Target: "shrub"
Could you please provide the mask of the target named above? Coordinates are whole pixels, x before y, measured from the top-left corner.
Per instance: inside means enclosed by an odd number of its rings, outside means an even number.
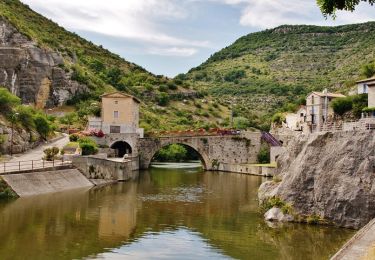
[[[157,98],[158,105],[163,106],[167,106],[170,100],[169,95],[166,93],[161,93]]]
[[[282,125],[282,122],[285,122],[286,118],[285,120],[285,115],[281,113],[277,113],[273,115],[271,121],[277,125]]]
[[[258,162],[263,164],[270,163],[270,154],[269,147],[264,146],[263,148],[262,146],[257,156]]]
[[[239,129],[242,130],[246,129],[250,127],[250,122],[247,118],[243,117],[238,117],[234,118],[233,122],[233,126],[235,129]]]
[[[45,117],[41,115],[37,115],[34,119],[34,123],[37,131],[44,139],[46,139],[48,135],[49,135],[51,131],[51,127],[48,121]]]
[[[35,127],[34,118],[35,111],[33,108],[25,106],[18,106],[16,110],[18,114],[17,119],[17,121],[19,121],[25,129],[29,130]]]
[[[361,74],[366,77],[369,78],[373,76],[374,74],[375,76],[375,64],[373,63],[369,63],[371,64],[366,64],[362,66],[361,70]]]
[[[334,100],[333,100],[331,104],[332,107],[335,113],[341,116],[345,113],[351,110],[353,106],[353,102],[352,101],[350,98],[338,98]]]
[[[4,113],[5,112],[9,111],[14,107],[20,104],[21,102],[20,98],[10,93],[6,88],[0,87],[0,111]]]
[[[69,137],[69,141],[72,142],[77,142],[79,138],[80,137],[76,134],[71,134]]]
[[[95,141],[93,139],[86,137],[78,139],[79,145],[82,151],[82,155],[86,156],[89,155],[93,155],[97,153],[98,151],[97,145]]]
[[[45,160],[50,161],[54,160],[59,153],[59,148],[55,147],[51,147],[53,148],[48,148],[43,151],[45,155],[44,158]]]

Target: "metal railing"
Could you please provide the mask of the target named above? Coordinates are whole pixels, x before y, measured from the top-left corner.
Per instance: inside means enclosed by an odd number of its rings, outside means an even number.
[[[6,162],[0,163],[0,174],[12,174],[25,171],[30,171],[57,167],[73,165],[71,161],[64,161],[64,159],[60,159],[58,160],[47,161],[45,160],[34,160],[24,161],[10,162]]]

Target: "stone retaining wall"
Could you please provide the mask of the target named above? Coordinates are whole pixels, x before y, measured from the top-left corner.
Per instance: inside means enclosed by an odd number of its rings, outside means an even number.
[[[133,170],[133,164],[131,160],[124,162],[120,161],[116,161],[100,158],[95,157],[77,156],[79,157],[74,157],[72,162],[74,166],[78,168],[88,179],[99,179],[121,181],[126,181],[135,177],[136,173]]]

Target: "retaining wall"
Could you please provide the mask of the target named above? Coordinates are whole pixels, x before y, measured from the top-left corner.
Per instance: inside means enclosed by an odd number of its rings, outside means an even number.
[[[125,162],[119,161],[115,161],[101,158],[85,156],[77,156],[79,157],[74,157],[72,162],[74,166],[78,168],[88,179],[101,179],[105,180],[126,181],[135,177],[137,172],[133,172],[133,164],[131,160]]]
[[[26,173],[4,175],[0,175],[6,183],[21,197],[63,191],[81,188],[89,188],[94,185],[86,178],[76,169],[65,169],[63,170],[45,171]]]

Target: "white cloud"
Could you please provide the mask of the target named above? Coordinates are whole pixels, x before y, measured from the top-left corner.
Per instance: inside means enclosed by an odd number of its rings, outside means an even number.
[[[170,48],[150,48],[148,51],[149,54],[164,56],[170,56],[187,57],[192,56],[198,52],[199,51],[195,48],[186,48],[176,47],[172,47]]]
[[[24,3],[28,4],[37,11],[47,16],[68,29],[73,30],[80,30],[98,33],[105,35],[130,39],[157,45],[208,47],[210,43],[207,41],[193,40],[176,37],[165,32],[158,26],[158,22],[162,21],[177,20],[185,19],[188,15],[183,6],[172,0],[128,0],[124,1],[112,0],[88,0],[49,0],[47,4],[45,0],[23,0]]]
[[[354,23],[365,22],[375,19],[375,8],[371,7],[365,3],[360,4],[360,5],[354,13],[338,11],[336,21],[329,17],[326,21],[320,12],[315,0],[233,0],[212,0],[210,1],[231,5],[239,5],[243,6],[240,21],[240,25],[259,28],[263,29],[270,28],[285,24],[304,24],[327,25],[337,25],[349,23]]]

